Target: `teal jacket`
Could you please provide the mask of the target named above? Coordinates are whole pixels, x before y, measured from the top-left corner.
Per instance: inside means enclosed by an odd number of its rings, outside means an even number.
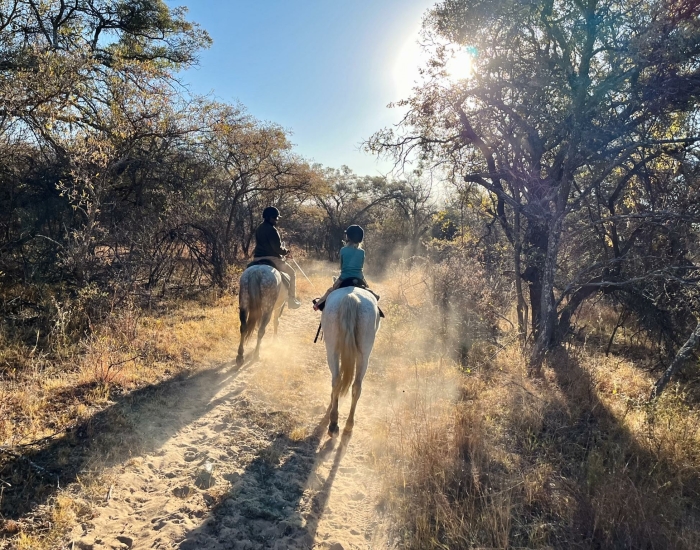
[[[340,252],[340,263],[341,267],[340,278],[342,280],[349,278],[355,278],[364,279],[363,266],[364,266],[365,252],[361,249],[349,246],[344,246]]]

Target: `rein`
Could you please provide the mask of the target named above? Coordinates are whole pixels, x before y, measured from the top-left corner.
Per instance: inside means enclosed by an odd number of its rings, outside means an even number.
[[[315,292],[318,294],[320,294],[319,292],[309,278],[302,269],[294,258],[291,258],[291,259],[302,274],[310,284]]]

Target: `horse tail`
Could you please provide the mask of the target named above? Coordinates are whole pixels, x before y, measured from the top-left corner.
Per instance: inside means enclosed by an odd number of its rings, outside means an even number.
[[[251,270],[247,278],[247,283],[245,289],[242,289],[241,298],[243,298],[243,292],[247,293],[248,308],[241,307],[239,312],[241,324],[241,335],[244,343],[248,340],[254,331],[262,315],[261,280],[261,274],[259,270]]]
[[[342,396],[346,394],[354,379],[355,369],[358,354],[357,335],[357,329],[360,305],[360,298],[352,292],[343,297],[339,306],[339,314],[340,336],[338,343],[341,361],[340,376],[337,383],[338,387],[338,394]]]

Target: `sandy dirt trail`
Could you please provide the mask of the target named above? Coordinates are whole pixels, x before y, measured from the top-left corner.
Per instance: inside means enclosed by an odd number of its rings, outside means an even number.
[[[373,356],[358,407],[354,432],[351,437],[328,439],[326,414],[330,393],[330,377],[323,343],[312,344],[320,316],[307,305],[313,293],[307,283],[300,283],[305,306],[295,311],[284,311],[276,341],[270,331],[264,340],[260,360],[237,368],[233,360],[177,382],[168,391],[155,396],[132,413],[132,423],[143,439],[154,441],[150,451],[113,467],[106,474],[114,480],[108,501],[95,518],[73,530],[73,549],[142,548],[187,550],[321,548],[337,550],[356,548],[389,548],[378,507],[378,483],[371,461],[404,390],[389,382],[380,360]],[[351,401],[348,396],[341,401],[340,416],[341,431]],[[238,327],[232,327],[231,358],[235,356]]]

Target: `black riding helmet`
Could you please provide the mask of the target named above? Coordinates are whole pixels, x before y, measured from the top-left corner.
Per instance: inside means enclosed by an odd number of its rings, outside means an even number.
[[[269,206],[271,207],[267,207],[263,210],[262,217],[266,220],[270,218],[279,218],[280,214],[279,210],[275,207]]]
[[[364,236],[364,230],[358,225],[350,225],[346,230],[347,239],[354,243],[362,243]]]

